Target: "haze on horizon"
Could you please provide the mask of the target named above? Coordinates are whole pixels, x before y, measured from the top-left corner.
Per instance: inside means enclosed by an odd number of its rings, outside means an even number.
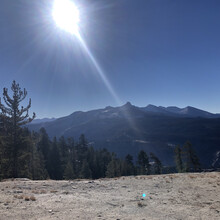
[[[149,104],[160,106],[176,106],[180,107],[193,106],[214,113],[220,112],[220,88],[219,84],[220,78],[220,46],[219,42],[220,36],[220,0],[141,0],[137,1],[129,0],[74,0],[80,12],[80,22],[79,26],[82,36],[104,73],[115,92],[123,105],[128,101],[137,106],[145,106]],[[76,37],[72,37],[67,33],[57,28],[52,18],[51,11],[53,1],[47,0],[30,1],[26,0],[2,0],[0,10],[0,90],[1,96],[4,87],[10,88],[12,81],[16,80],[22,88],[26,88],[28,92],[28,98],[32,98],[32,106],[31,110],[36,112],[37,118],[52,117],[59,117],[68,115],[77,110],[85,111],[110,106],[118,106],[118,104],[101,79]]]

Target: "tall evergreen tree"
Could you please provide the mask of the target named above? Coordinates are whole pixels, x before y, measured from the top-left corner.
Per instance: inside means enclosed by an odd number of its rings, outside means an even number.
[[[153,167],[155,175],[156,174],[161,174],[162,172],[162,164],[160,160],[159,161],[158,157],[156,157],[151,151],[150,156],[150,157],[153,161],[154,162]]]
[[[178,146],[176,146],[175,150],[174,148],[175,158],[176,168],[179,173],[183,172],[184,170],[182,158],[182,151],[180,147]]]
[[[44,157],[41,150],[39,149],[38,144],[39,138],[39,134],[35,132],[32,132],[30,137],[31,139],[31,145],[32,143],[31,152],[31,163],[30,161],[32,172],[32,179],[37,180],[43,179],[47,179],[48,177],[48,173],[46,169]]]
[[[63,173],[66,167],[67,163],[69,159],[69,157],[68,157],[70,153],[65,139],[62,135],[59,139],[58,146],[60,153],[60,157],[62,169],[62,173]]]
[[[77,176],[80,176],[81,169],[83,164],[83,160],[87,157],[88,145],[87,141],[84,135],[85,134],[81,134],[79,138],[79,141],[75,148],[75,169]]]
[[[55,136],[52,143],[52,147],[50,151],[48,165],[48,172],[51,179],[59,180],[63,178],[61,163],[59,149],[58,150],[58,145],[56,137]]]
[[[121,170],[122,172],[121,165],[121,161],[118,159],[117,159],[115,154],[113,152],[112,155],[112,160],[108,163],[106,173],[106,177],[112,178],[113,177],[117,177],[121,176]]]
[[[145,151],[141,150],[138,155],[138,161],[137,161],[139,166],[139,170],[140,174],[147,175],[145,174],[149,175],[150,173],[150,168],[149,159],[147,153]]]
[[[64,176],[63,174],[64,179],[69,180],[76,178],[75,171],[74,173],[73,165],[70,160],[69,160],[66,165],[64,172]]]
[[[122,163],[122,175],[128,176],[130,175],[134,175],[134,170],[135,172],[133,161],[133,157],[129,154],[127,155],[126,155],[125,159]]]
[[[11,154],[10,156],[12,160],[12,177],[18,177],[18,156],[20,144],[20,140],[19,139],[21,134],[21,130],[20,127],[32,121],[35,117],[35,113],[34,112],[32,118],[30,118],[28,112],[31,106],[31,99],[29,100],[29,104],[24,108],[22,105],[20,108],[20,103],[26,98],[27,94],[26,88],[22,91],[19,85],[14,80],[11,87],[11,88],[13,95],[11,98],[8,93],[8,89],[6,88],[3,89],[3,98],[6,105],[3,104],[0,99],[0,104],[1,116],[3,125],[11,139],[11,148],[10,150]]]
[[[74,141],[73,138],[68,138],[67,141],[66,145],[67,149],[67,154],[66,161],[65,161],[64,161],[65,166],[64,173],[64,179],[73,179],[77,178],[77,175],[75,171],[76,167],[76,150],[74,145]],[[66,162],[66,164],[65,163]]]
[[[96,152],[95,160],[96,162],[96,167],[97,167],[95,171],[95,178],[104,178],[106,175],[107,167],[109,163],[112,159],[112,155],[107,150],[107,149],[103,148],[105,149],[101,149],[97,151]]]
[[[46,170],[50,169],[49,168],[49,157],[51,146],[51,142],[47,133],[45,129],[45,128],[42,127],[39,132],[39,135],[37,145],[38,150],[42,155],[44,162]]]
[[[83,178],[88,179],[92,178],[92,173],[88,163],[86,159],[84,159],[82,165],[81,171],[80,174],[80,178]]]
[[[200,166],[199,158],[196,156],[198,155],[196,155],[191,143],[190,142],[186,142],[183,147],[183,153],[185,161],[185,171],[188,172],[192,170],[193,171],[199,171],[201,169]]]
[[[4,135],[0,136],[0,179],[7,178],[8,178],[12,176],[12,169],[11,156],[10,148],[11,150],[10,144],[10,140],[4,136],[2,136]]]

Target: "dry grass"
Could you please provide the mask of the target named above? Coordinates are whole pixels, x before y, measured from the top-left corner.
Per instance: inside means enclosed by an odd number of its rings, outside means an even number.
[[[30,197],[26,196],[24,198],[25,201],[30,201]]]
[[[47,193],[46,190],[39,190],[41,191],[37,190],[32,190],[31,192],[35,194],[46,194]]]
[[[194,175],[188,175],[188,177],[192,179],[196,178],[196,176]]]
[[[153,176],[147,176],[143,179],[153,179]]]
[[[36,198],[34,196],[30,196],[30,200],[32,201],[36,201]]]
[[[36,201],[36,197],[34,196],[27,196],[21,195],[17,196],[19,195],[14,195],[14,198],[19,199],[24,199],[26,201],[31,201],[29,200],[33,201]]]
[[[137,203],[138,207],[143,207],[147,205],[145,204],[140,201]]]
[[[14,195],[14,198],[19,199],[23,199],[25,197],[22,195]]]

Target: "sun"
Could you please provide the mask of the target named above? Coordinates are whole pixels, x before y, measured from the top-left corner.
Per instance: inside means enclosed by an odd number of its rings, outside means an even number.
[[[53,6],[52,13],[53,18],[56,23],[57,26],[62,29],[72,34],[73,34],[77,35],[79,31],[78,29],[79,19],[79,11],[75,4],[70,0],[54,0]]]

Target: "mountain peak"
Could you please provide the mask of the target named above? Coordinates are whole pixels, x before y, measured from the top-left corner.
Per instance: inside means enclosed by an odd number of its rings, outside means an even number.
[[[130,102],[128,102],[120,107],[124,108],[127,108],[134,107]]]
[[[127,106],[132,106],[132,105],[129,101],[124,105]]]

